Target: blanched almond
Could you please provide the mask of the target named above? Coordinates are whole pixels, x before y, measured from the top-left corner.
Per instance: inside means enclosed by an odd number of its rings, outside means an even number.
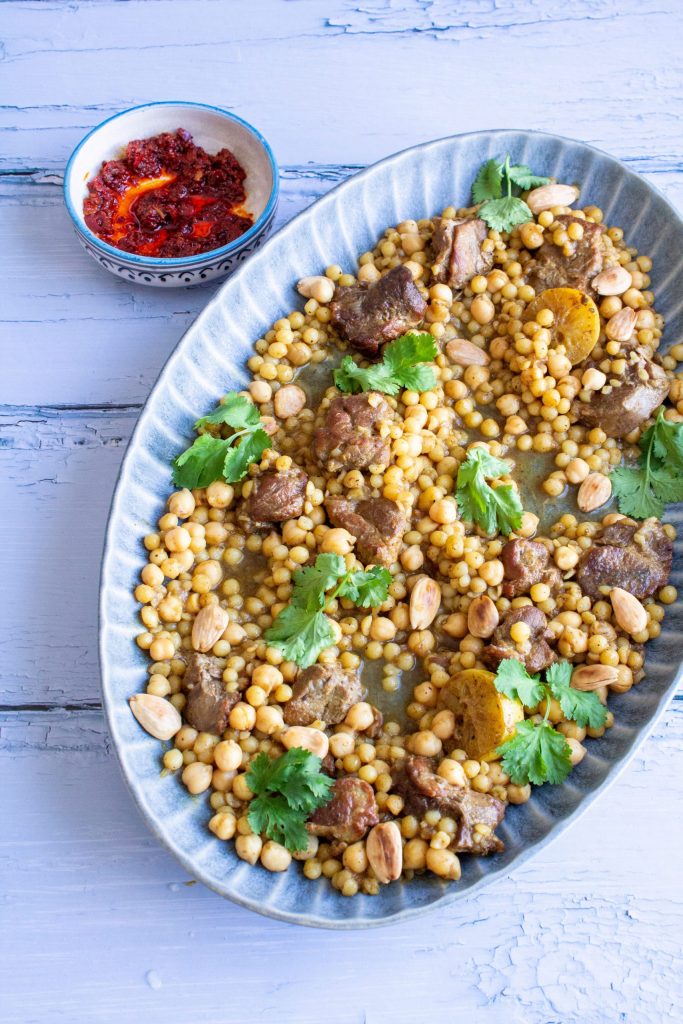
[[[487,366],[490,362],[490,358],[488,354],[475,344],[465,339],[453,339],[446,344],[446,352],[450,360],[454,363],[461,366],[469,366],[473,365],[482,366]]]
[[[297,283],[297,290],[303,297],[312,298],[321,303],[326,303],[330,302],[334,295],[335,287],[333,281],[326,277],[321,275],[316,275],[303,278]]]
[[[602,271],[592,279],[591,284],[599,295],[608,296],[617,296],[622,294],[630,288],[632,283],[632,276],[625,268],[620,265],[615,265]]]
[[[399,878],[401,874],[403,863],[403,853],[400,830],[395,822],[391,821],[373,826],[366,839],[366,852],[369,863],[378,881],[382,884],[387,884]]]
[[[473,636],[485,639],[491,636],[499,622],[499,614],[495,604],[486,594],[474,598],[469,607],[467,615],[468,630]]]
[[[618,677],[617,668],[600,664],[580,665],[572,671],[571,686],[575,689],[584,692],[590,692],[611,684],[617,681]]]
[[[647,614],[646,610],[639,600],[622,588],[616,587],[609,592],[615,618],[620,628],[631,635],[635,635],[644,631],[647,626]]]
[[[591,512],[603,505],[610,499],[612,492],[612,485],[608,476],[598,472],[592,472],[584,479],[579,488],[577,495],[577,503],[580,510],[586,512]]]
[[[192,631],[192,644],[195,651],[204,653],[210,651],[222,635],[229,623],[228,613],[219,604],[212,604],[201,609],[194,620]]]
[[[411,592],[409,609],[411,629],[420,630],[428,628],[434,620],[438,612],[441,602],[441,589],[438,583],[428,576],[422,574],[417,580]]]
[[[635,310],[628,307],[624,307],[611,317],[608,321],[605,327],[605,333],[608,339],[618,341],[628,341],[631,337],[635,328],[637,314]]]
[[[301,388],[293,384],[282,386],[275,394],[274,401],[274,409],[277,416],[282,419],[297,415],[303,409],[306,404],[306,394]]]
[[[300,726],[291,726],[283,731],[280,736],[280,742],[288,749],[296,747],[309,751],[322,759],[327,755],[329,748],[329,741],[326,733],[321,730],[310,727]]]
[[[530,191],[525,201],[534,215],[559,206],[571,206],[578,198],[579,190],[574,186],[557,183],[541,186]]]
[[[178,732],[182,725],[181,715],[173,704],[164,698],[145,693],[138,693],[129,698],[129,704],[132,712],[143,729],[158,740],[169,740]]]

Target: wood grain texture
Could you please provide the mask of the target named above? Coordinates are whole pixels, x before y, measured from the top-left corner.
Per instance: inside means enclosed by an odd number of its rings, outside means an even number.
[[[0,5],[0,502],[3,525],[0,726],[4,810],[0,857],[0,1017],[9,1024],[139,1023],[394,1024],[475,1021],[480,1024],[654,1024],[683,1019],[682,888],[676,852],[682,841],[683,698],[680,693],[618,784],[543,855],[463,906],[379,932],[336,934],[301,930],[250,915],[191,882],[146,830],[122,784],[101,717],[96,645],[96,608],[99,560],[109,502],[125,444],[160,366],[216,287],[164,292],[128,285],[97,268],[75,241],[61,200],[61,173],[73,145],[99,120],[134,103],[179,97],[227,106],[257,125],[271,140],[283,171],[280,225],[357,168],[406,146],[458,131],[522,126],[583,138],[626,160],[683,209],[681,5],[675,0],[188,0],[5,0]]]

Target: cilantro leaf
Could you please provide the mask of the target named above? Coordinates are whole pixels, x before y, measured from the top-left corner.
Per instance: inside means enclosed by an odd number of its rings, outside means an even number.
[[[595,692],[585,692],[577,690],[571,687],[571,681],[573,666],[568,661],[559,661],[550,666],[546,673],[547,686],[554,698],[559,701],[563,713],[567,719],[574,721],[581,727],[600,728],[605,724],[607,717],[607,710]]]
[[[537,724],[530,719],[518,724],[514,735],[498,748],[504,770],[515,784],[524,785],[530,782],[539,785],[548,782],[555,784],[563,782],[571,770],[571,749],[564,736],[546,722]]]
[[[220,405],[210,414],[198,420],[195,424],[195,431],[209,424],[227,424],[235,430],[258,425],[260,421],[260,415],[258,410],[252,402],[244,396],[237,393],[230,393]]]
[[[620,512],[638,519],[653,517],[662,518],[665,504],[683,501],[683,424],[670,421],[665,418],[663,407],[661,406],[655,423],[644,432],[640,440],[641,453],[638,466],[634,467],[619,466],[613,471],[610,477]]]
[[[456,484],[456,499],[463,519],[477,523],[488,535],[497,532],[508,534],[518,529],[521,525],[523,509],[518,493],[511,484],[502,484],[495,488],[489,485],[486,478],[497,478],[510,473],[510,468],[506,462],[493,456],[485,448],[477,447],[469,449],[466,460],[459,467]]]
[[[522,662],[514,658],[506,658],[499,665],[494,682],[497,689],[512,700],[519,700],[526,708],[532,708],[538,705],[545,695],[545,689],[538,675],[530,676]]]
[[[221,478],[226,457],[230,447],[230,441],[204,434],[197,438],[192,446],[175,459],[172,464],[173,470],[173,482],[177,487],[193,489],[206,487],[211,483]]]
[[[280,612],[270,628],[264,633],[264,639],[279,650],[287,660],[293,661],[301,668],[306,668],[315,663],[320,653],[334,644],[336,635],[331,623],[323,611],[310,609],[289,604]]]
[[[291,603],[299,607],[311,610],[317,610],[323,608],[325,593],[346,573],[346,566],[343,556],[336,554],[326,553],[318,555],[314,565],[303,568],[295,572],[293,578],[293,591],[291,599]]]
[[[423,332],[409,332],[384,347],[381,362],[367,367],[360,367],[351,356],[346,356],[334,374],[335,386],[347,393],[377,391],[394,396],[403,388],[419,391],[429,390],[436,385],[437,379],[433,368],[420,365],[434,360],[438,352],[435,340],[431,334]]]
[[[499,199],[488,200],[479,208],[479,216],[493,229],[502,232],[510,231],[513,227],[534,219],[531,211],[525,202],[517,197],[509,195]]]
[[[232,446],[226,454],[222,474],[225,480],[230,483],[236,483],[243,479],[246,474],[250,464],[259,461],[263,453],[271,444],[269,435],[263,429],[259,428],[244,436],[238,444]]]
[[[472,196],[474,203],[481,203],[489,199],[498,199],[502,193],[502,168],[497,159],[493,158],[485,162],[480,169],[472,186]]]
[[[247,783],[255,796],[249,804],[248,820],[253,830],[258,834],[264,833],[270,838],[285,845],[292,853],[306,848],[308,840],[308,833],[305,827],[306,820],[312,811],[329,801],[333,780],[321,772],[320,758],[301,748],[293,748],[272,762],[266,753],[259,754],[250,765],[247,775]]]
[[[512,165],[507,167],[507,176],[512,183],[524,191],[536,188],[550,183],[550,178],[536,175],[533,173],[527,165]]]
[[[352,600],[358,607],[378,607],[386,601],[388,594],[388,589],[392,581],[391,573],[383,566],[374,566],[368,570],[349,573],[339,590],[339,596]]]

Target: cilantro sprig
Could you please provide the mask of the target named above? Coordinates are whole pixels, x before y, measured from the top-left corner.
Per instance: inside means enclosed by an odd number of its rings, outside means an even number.
[[[271,442],[269,436],[262,427],[260,414],[254,405],[245,396],[231,392],[213,412],[197,421],[194,426],[197,431],[207,427],[227,425],[235,431],[227,440],[210,433],[202,433],[188,449],[173,461],[173,481],[177,487],[202,488],[220,479],[235,483],[243,479],[251,463],[258,461]]]
[[[293,853],[307,848],[308,834],[304,824],[312,812],[329,801],[333,780],[321,771],[321,759],[305,749],[294,747],[276,759],[271,761],[266,753],[260,753],[251,764],[247,776],[247,784],[255,795],[249,805],[248,822],[256,834],[263,834],[284,845]]]
[[[436,358],[438,350],[433,336],[425,332],[409,332],[384,347],[382,361],[367,367],[360,367],[350,355],[343,358],[340,368],[334,371],[335,385],[342,391],[347,393],[377,391],[394,396],[403,388],[423,392],[435,387],[437,379],[433,368],[422,364],[431,362]]]
[[[515,194],[516,190],[525,191],[550,183],[550,178],[535,175],[527,165],[511,165],[509,153],[503,162],[492,158],[482,165],[472,186],[472,195],[474,202],[481,205],[478,214],[491,228],[500,231],[510,231],[513,227],[533,219],[533,215],[527,204]]]
[[[494,681],[497,689],[511,699],[517,700],[530,710],[546,700],[546,713],[541,723],[529,718],[518,725],[513,736],[498,748],[504,770],[516,785],[524,785],[530,782],[539,785],[548,782],[555,784],[562,783],[571,770],[571,749],[564,736],[548,721],[551,697],[558,701],[565,717],[582,727],[601,728],[607,720],[607,710],[594,692],[579,691],[571,687],[572,665],[566,661],[556,662],[547,669],[545,682],[541,681],[540,675],[530,675],[518,659],[510,658],[501,662]]]
[[[464,520],[477,523],[487,534],[499,533],[510,534],[521,527],[523,508],[517,490],[509,483],[493,487],[486,481],[510,474],[510,468],[505,461],[495,457],[485,448],[479,446],[469,449],[466,460],[459,467],[456,483],[456,500]]]
[[[325,613],[336,597],[346,598],[360,607],[379,607],[387,598],[392,576],[385,567],[374,566],[367,570],[347,570],[344,557],[326,552],[317,556],[315,563],[294,573],[292,594],[289,603],[278,615],[264,635],[265,640],[301,668],[306,668],[315,663],[320,653],[335,642],[335,633],[331,622]]]
[[[624,466],[617,467],[611,474],[613,491],[617,498],[620,512],[637,519],[643,519],[651,517],[661,518],[666,504],[683,501],[683,424],[671,422],[665,418],[662,406],[655,422],[640,438],[640,454],[638,466],[631,468]]]

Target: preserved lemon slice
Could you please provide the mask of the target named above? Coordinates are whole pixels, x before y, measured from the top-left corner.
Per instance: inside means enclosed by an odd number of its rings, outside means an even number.
[[[542,309],[548,309],[554,314],[554,321],[549,329],[553,337],[552,348],[558,348],[562,344],[566,355],[573,365],[580,363],[588,356],[598,341],[600,330],[600,317],[596,304],[589,296],[577,289],[560,287],[547,289],[534,298],[527,308],[525,316],[526,321],[533,320]]]
[[[498,759],[497,748],[513,735],[516,725],[525,718],[522,706],[518,701],[511,700],[497,690],[494,683],[494,673],[481,669],[467,669],[456,673],[440,691],[441,704],[454,713],[456,723],[454,740],[471,758],[488,761]]]

